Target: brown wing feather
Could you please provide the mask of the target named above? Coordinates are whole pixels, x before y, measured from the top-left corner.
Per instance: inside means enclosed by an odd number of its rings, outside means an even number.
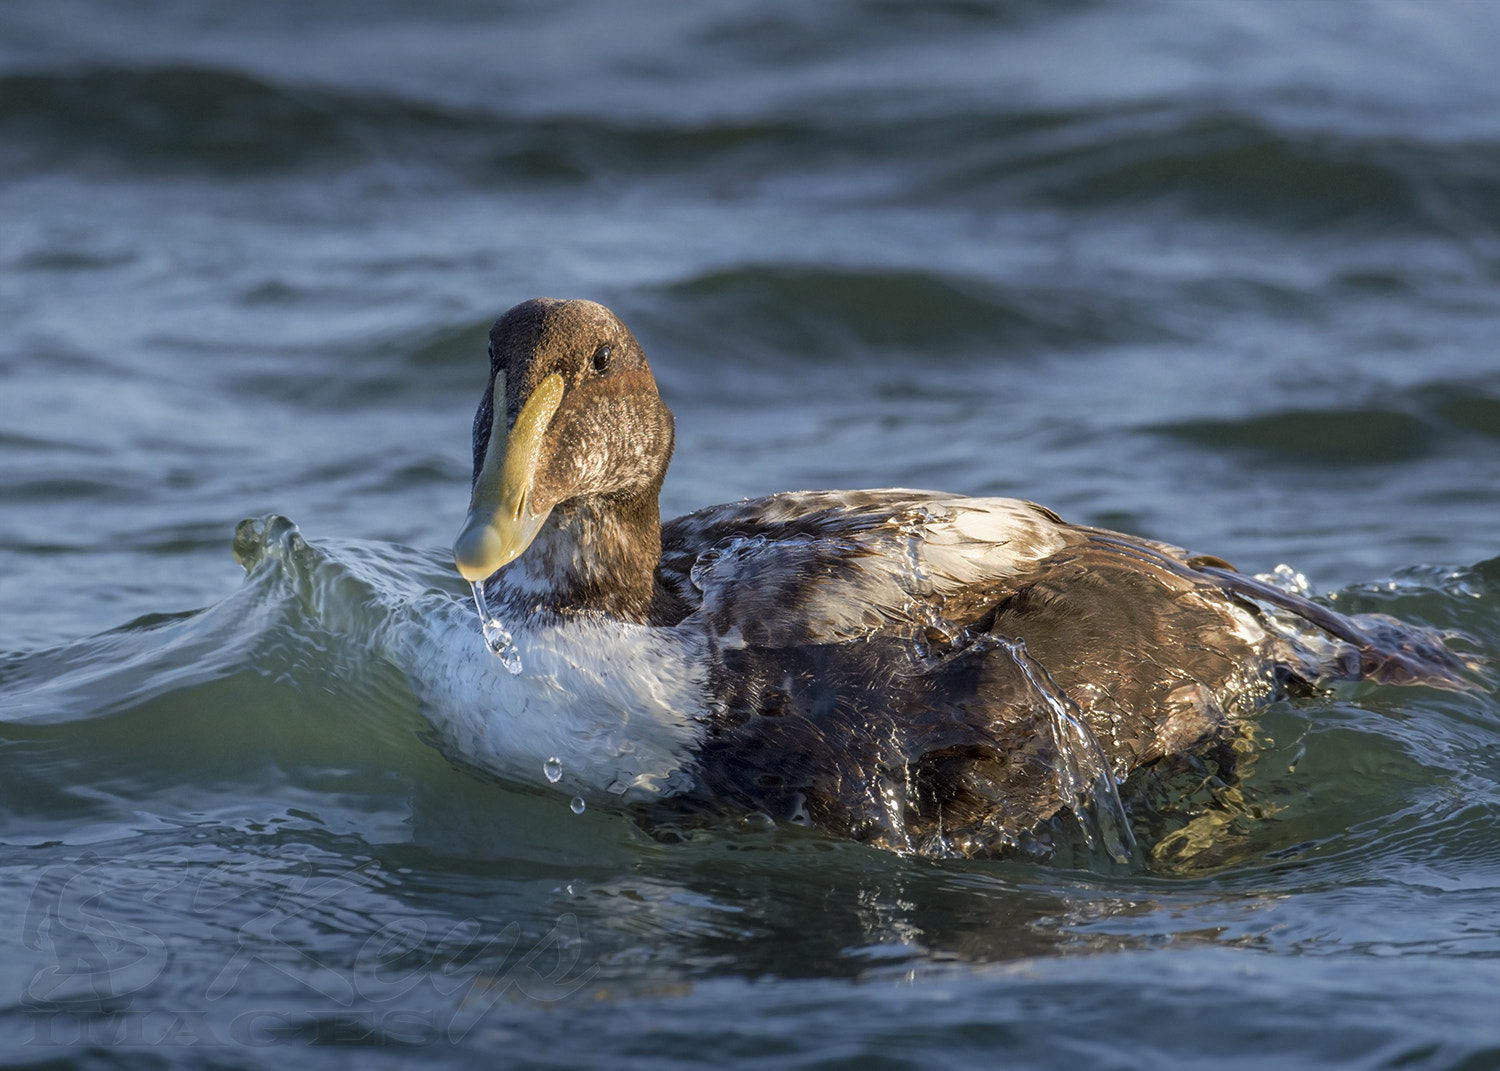
[[[1440,641],[1404,628],[1395,644],[1335,612],[1244,578],[1217,559],[1192,558],[1178,548],[1097,529],[1066,525],[1041,511],[1057,550],[1041,555],[1017,552],[1018,569],[965,586],[934,582],[919,560],[909,574],[891,563],[924,534],[901,520],[941,499],[910,491],[778,496],[697,513],[666,526],[658,582],[674,625],[703,629],[712,650],[713,723],[698,768],[699,797],[896,849],[970,854],[1024,843],[1030,832],[1071,803],[1058,786],[1058,758],[1046,710],[1018,660],[997,640],[1018,640],[1075,704],[1116,776],[1212,742],[1238,713],[1296,677],[1354,675],[1394,663],[1430,678],[1451,676]],[[1319,653],[1262,624],[1264,607],[1293,614],[1342,641]],[[951,512],[932,521],[926,536],[939,541],[953,524]],[[1023,515],[1016,537],[1026,538],[1034,519]]]

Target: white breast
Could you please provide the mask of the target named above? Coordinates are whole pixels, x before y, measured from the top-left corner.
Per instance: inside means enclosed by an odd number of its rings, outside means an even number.
[[[605,798],[644,799],[680,791],[692,782],[686,767],[703,734],[707,699],[704,652],[690,635],[605,620],[577,619],[532,629],[512,628],[523,671],[513,677],[485,645],[473,609],[451,600],[444,607],[427,607],[392,641],[390,656],[405,670],[447,752],[507,780],[549,785],[587,800]]]

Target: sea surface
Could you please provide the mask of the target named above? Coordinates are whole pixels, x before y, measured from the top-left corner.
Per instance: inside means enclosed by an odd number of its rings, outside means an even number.
[[[529,296],[592,297],[619,311],[646,348],[679,427],[664,513],[785,489],[900,485],[1037,499],[1070,519],[1148,535],[1306,584],[1320,599],[1470,634],[1478,650],[1500,649],[1500,3],[1458,1],[1214,2],[462,0],[4,0],[0,24],[0,1063],[36,1067],[1037,1068],[1500,1068],[1500,702],[1495,693],[1356,685],[1269,706],[1248,730],[1245,776],[1132,862],[912,859],[791,829],[708,828],[669,838],[606,806],[574,811],[565,783],[498,783],[448,761],[404,675],[373,642],[393,617],[465,593],[446,553],[467,508],[469,431],[493,318]]]

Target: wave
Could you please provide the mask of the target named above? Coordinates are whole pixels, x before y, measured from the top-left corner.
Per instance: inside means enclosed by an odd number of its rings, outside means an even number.
[[[629,316],[647,326],[652,337],[666,338],[703,352],[723,352],[726,346],[743,350],[745,356],[798,354],[799,360],[824,359],[884,351],[919,351],[934,357],[980,351],[990,358],[1162,337],[1162,332],[1135,312],[1127,302],[1105,294],[1042,284],[1001,287],[987,280],[952,272],[847,267],[828,264],[801,265],[747,264],[694,276],[646,296]]]
[[[933,199],[980,203],[1002,192],[1066,209],[1164,208],[1270,226],[1306,228],[1379,227],[1447,232],[1500,225],[1495,199],[1500,147],[1491,143],[1433,144],[1398,135],[1364,135],[1323,128],[1288,127],[1261,116],[1216,107],[1204,108],[1168,101],[1152,106],[1033,117],[1033,129],[1000,130],[941,161],[925,190]]]
[[[1474,384],[1434,384],[1410,392],[1397,407],[1374,405],[1361,407],[1289,409],[1237,418],[1194,420],[1153,425],[1146,430],[1200,447],[1221,451],[1253,453],[1261,461],[1299,466],[1342,467],[1413,462],[1433,457],[1456,444],[1460,448],[1475,437],[1500,440],[1500,397],[1485,394]]]
[[[522,118],[476,109],[455,108],[395,97],[279,83],[244,72],[222,68],[165,66],[8,75],[0,78],[0,126],[13,166],[44,170],[98,162],[133,171],[201,171],[212,176],[268,174],[306,168],[398,163],[417,166],[466,184],[520,183],[564,185],[622,171],[669,169],[734,155],[738,150],[770,142],[792,151],[811,143],[815,132],[784,123],[727,124],[703,128],[618,124],[586,117]]]
[[[575,115],[529,116],[397,96],[282,83],[242,71],[213,67],[157,66],[35,72],[0,76],[0,154],[11,173],[93,166],[136,172],[202,173],[212,177],[269,175],[309,169],[410,168],[424,182],[449,182],[465,187],[563,187],[592,182],[662,181],[715,196],[741,197],[769,181],[816,174],[813,197],[834,193],[846,201],[992,210],[1005,204],[1066,210],[1159,210],[1231,218],[1255,225],[1304,228],[1394,228],[1468,234],[1500,228],[1500,145],[1490,141],[1431,143],[1410,135],[1294,126],[1220,103],[1172,100],[1085,110],[974,107],[971,101],[925,103],[926,112],[893,115],[884,100],[811,103],[797,111],[685,122]]]
[[[292,91],[237,72],[207,68],[166,67],[158,68],[114,68],[71,73],[12,74],[0,80],[0,130],[5,130],[9,156],[30,156],[31,167],[60,167],[82,160],[103,160],[144,169],[198,168],[213,172],[256,172],[280,169],[349,149],[347,123],[353,100],[340,100],[326,93]]]

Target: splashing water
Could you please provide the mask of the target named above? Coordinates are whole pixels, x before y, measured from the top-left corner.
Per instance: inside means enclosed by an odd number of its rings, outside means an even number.
[[[556,783],[562,778],[562,763],[557,757],[549,757],[543,765],[543,771],[546,778],[550,783]]]
[[[1105,852],[1118,863],[1128,863],[1135,845],[1134,838],[1112,774],[1102,748],[1079,712],[1076,703],[1057,686],[1044,666],[1030,655],[1022,639],[997,638],[999,646],[1008,652],[1021,670],[1030,688],[1048,709],[1057,760],[1054,776],[1060,794],[1078,816],[1090,849],[1094,849],[1096,829]]]
[[[492,612],[488,606],[481,581],[475,581],[471,583],[474,600],[481,620],[483,633],[487,645],[512,675],[519,675],[522,671],[521,658],[511,635],[504,625]]]

